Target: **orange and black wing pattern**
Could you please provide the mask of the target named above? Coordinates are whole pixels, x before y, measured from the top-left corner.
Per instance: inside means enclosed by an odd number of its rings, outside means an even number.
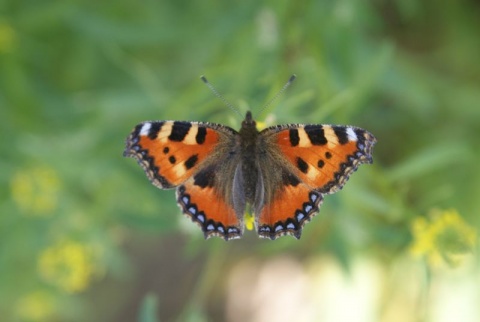
[[[181,184],[191,177],[208,157],[212,155],[216,147],[230,135],[234,135],[235,131],[221,125],[197,122],[173,121],[152,121],[138,124],[133,130],[127,139],[124,155],[135,158],[145,171],[147,176],[154,185],[162,189],[173,188]]]
[[[212,167],[218,160],[225,148],[233,144],[237,132],[230,128],[216,124],[196,122],[174,121],[152,121],[138,124],[127,138],[124,156],[132,157],[136,159],[152,183],[160,189],[177,188],[177,201],[183,212],[201,227],[206,237],[219,236],[226,239],[239,238],[243,230],[243,223],[241,218],[237,217],[231,203],[230,194],[222,184],[213,185],[224,180]]]
[[[371,133],[360,128],[349,126],[288,124],[275,126],[265,129],[261,133],[269,146],[275,147],[272,153],[276,154],[286,174],[282,176],[282,182],[275,183],[275,193],[264,206],[258,215],[258,228],[260,236],[274,239],[279,236],[290,234],[299,238],[303,225],[307,222],[317,213],[324,194],[331,194],[342,188],[352,173],[363,163],[372,163],[372,152],[376,139]]]

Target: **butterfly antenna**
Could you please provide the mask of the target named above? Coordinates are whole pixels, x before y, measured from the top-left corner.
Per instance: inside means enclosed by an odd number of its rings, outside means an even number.
[[[276,95],[260,110],[258,114],[260,114],[266,109],[282,94],[293,82],[296,78],[296,76],[297,75],[293,74],[286,83]]]
[[[242,113],[229,102],[218,92],[215,88],[207,79],[203,74],[200,78],[208,87],[213,93],[216,97],[223,101],[226,106],[227,106],[242,117],[243,117]]]

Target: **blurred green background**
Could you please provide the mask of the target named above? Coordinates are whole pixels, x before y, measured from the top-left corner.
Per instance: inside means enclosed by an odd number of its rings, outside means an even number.
[[[476,1],[417,1],[413,0],[335,1],[128,1],[5,1],[0,1],[0,128],[2,156],[0,160],[1,200],[0,233],[0,316],[2,321],[443,321],[480,321],[479,261],[476,253],[480,188],[480,3]],[[258,111],[276,93],[294,72],[299,78],[259,119],[269,123],[325,123],[357,125],[369,130],[379,139],[374,151],[374,164],[361,166],[341,192],[327,197],[319,214],[305,228],[300,241],[288,236],[272,241],[259,239],[250,231],[240,240],[226,242],[215,238],[205,241],[200,229],[179,213],[173,191],[160,191],[150,184],[134,160],[122,157],[124,141],[134,125],[142,121],[160,119],[211,121],[238,129],[241,121],[201,83],[198,77],[204,73],[225,97],[242,111]]]

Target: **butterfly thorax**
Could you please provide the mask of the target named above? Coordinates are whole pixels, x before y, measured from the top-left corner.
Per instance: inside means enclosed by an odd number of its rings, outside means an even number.
[[[242,126],[239,132],[240,141],[242,173],[243,174],[245,198],[247,202],[251,204],[254,202],[258,180],[258,168],[257,159],[259,155],[258,150],[258,139],[259,133],[256,127],[256,122],[253,120],[251,112],[247,112],[245,119],[242,123]]]

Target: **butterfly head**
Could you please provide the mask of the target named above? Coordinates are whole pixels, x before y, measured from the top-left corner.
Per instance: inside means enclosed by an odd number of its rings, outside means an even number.
[[[254,145],[259,132],[258,131],[257,129],[255,119],[254,121],[250,111],[248,111],[245,118],[242,123],[239,133],[242,138],[242,144],[246,146],[249,146]]]
[[[242,123],[242,128],[252,128],[250,127],[256,128],[256,123],[253,119],[252,114],[250,111],[248,111],[244,120]]]

